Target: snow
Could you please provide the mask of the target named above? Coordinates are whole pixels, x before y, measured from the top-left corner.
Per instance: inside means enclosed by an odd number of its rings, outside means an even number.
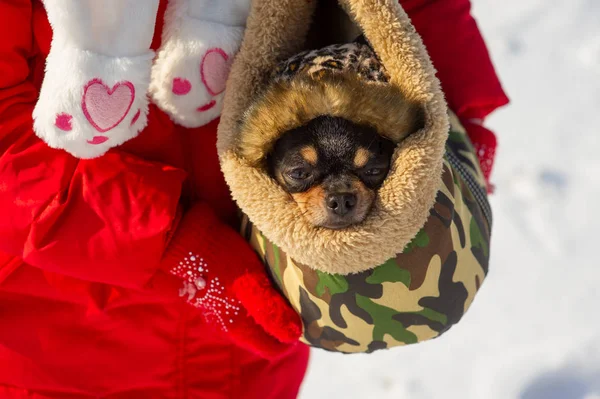
[[[483,32],[504,85],[512,101],[510,106],[495,113],[486,123],[499,135],[500,147],[493,179],[497,189],[491,200],[495,215],[490,273],[471,309],[459,324],[438,340],[368,355],[342,355],[313,350],[309,371],[301,395],[302,399],[336,398],[419,399],[600,399],[600,265],[596,245],[600,223],[600,27],[600,0],[549,1],[545,0],[474,0],[474,13]]]

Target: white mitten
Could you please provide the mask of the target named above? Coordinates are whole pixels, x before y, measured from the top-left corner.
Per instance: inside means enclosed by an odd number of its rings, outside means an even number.
[[[197,127],[205,125],[218,117],[222,109],[223,94],[232,60],[240,45],[250,7],[250,0],[170,0],[166,13],[162,44],[152,70],[152,79],[150,90],[154,101],[159,107],[170,115],[174,121],[186,127]]]
[[[35,133],[51,147],[62,149],[79,158],[94,158],[136,136],[146,125],[148,108],[148,90],[153,53],[150,49],[155,23],[159,0],[43,0],[53,32],[52,46],[46,62],[46,72],[38,102],[33,113]]]

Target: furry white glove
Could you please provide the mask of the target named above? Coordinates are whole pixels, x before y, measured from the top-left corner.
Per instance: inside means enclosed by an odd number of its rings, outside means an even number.
[[[152,70],[152,79],[150,90],[154,101],[159,107],[170,115],[175,122],[186,127],[197,127],[205,125],[218,117],[222,109],[223,94],[232,60],[240,45],[250,7],[250,0],[170,0],[166,13],[162,44]]]
[[[38,102],[33,113],[35,133],[51,147],[65,150],[78,158],[94,158],[136,136],[147,124],[148,100],[147,95],[153,53],[150,49],[155,23],[159,0],[43,0],[53,32],[52,46],[47,60],[45,77],[42,85]]]

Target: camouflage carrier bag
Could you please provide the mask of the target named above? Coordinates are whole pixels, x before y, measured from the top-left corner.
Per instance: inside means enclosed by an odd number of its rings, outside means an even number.
[[[487,273],[491,224],[491,212],[486,193],[486,186],[474,149],[457,119],[448,111],[431,63],[420,38],[396,0],[339,0],[341,7],[363,34],[369,45],[356,43],[320,47],[314,42],[315,34],[309,28],[319,12],[314,1],[278,0],[254,0],[242,47],[232,66],[219,133],[219,154],[224,175],[243,214],[242,232],[262,258],[280,289],[301,316],[304,326],[303,341],[315,347],[347,353],[365,352],[418,342],[437,337],[459,321],[472,302]],[[366,220],[359,225],[341,231],[315,227],[305,220],[298,206],[267,173],[264,160],[276,140],[283,132],[302,125],[320,115],[340,116],[357,123],[370,124],[383,136],[397,142],[391,169]],[[393,110],[398,101],[415,101],[424,111],[424,127],[406,138],[398,139],[397,129],[399,117]]]

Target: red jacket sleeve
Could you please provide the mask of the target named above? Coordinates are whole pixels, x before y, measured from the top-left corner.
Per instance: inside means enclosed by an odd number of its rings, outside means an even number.
[[[450,108],[462,119],[482,119],[497,108],[509,102],[497,76],[485,43],[474,19],[471,14],[471,4],[469,0],[399,0],[411,19],[417,31],[421,36],[437,71]]]
[[[400,0],[418,32],[421,36],[435,67],[449,106],[457,115],[465,127],[478,155],[482,171],[488,184],[488,191],[493,191],[489,181],[493,167],[497,142],[495,134],[481,125],[485,117],[498,108],[508,103],[508,99],[502,88],[484,41],[475,21],[471,14],[471,4],[469,0]]]
[[[31,0],[0,1],[0,251],[20,257],[27,263],[42,269],[85,280],[140,288],[157,270],[177,211],[184,174],[181,170],[143,160],[122,152],[114,151],[94,160],[79,160],[62,151],[52,149],[36,137],[32,129],[31,114],[37,98],[37,90],[28,80],[29,73],[28,62],[32,53]]]

